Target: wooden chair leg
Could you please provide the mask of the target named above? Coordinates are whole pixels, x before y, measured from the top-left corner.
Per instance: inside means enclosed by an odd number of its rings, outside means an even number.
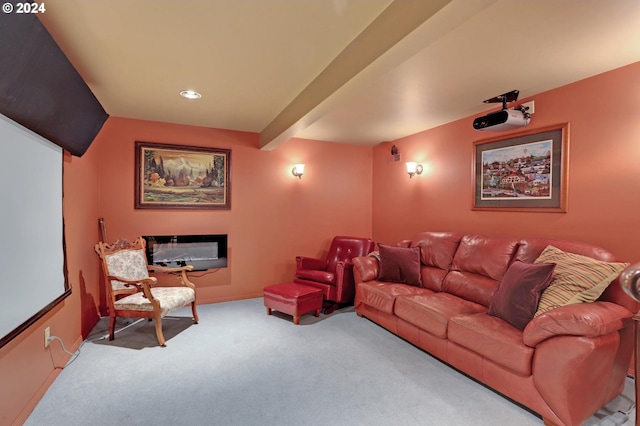
[[[197,315],[196,305],[195,301],[191,303],[192,307],[192,314],[194,319],[194,323],[196,324],[199,322],[198,313]]]
[[[163,335],[162,328],[162,323],[160,314],[154,314],[154,319],[157,338],[157,339],[159,343],[162,347],[166,347],[166,344],[165,339]]]
[[[109,332],[109,339],[110,341],[114,340],[115,326],[115,321],[116,317],[114,315],[110,315]]]
[[[295,316],[293,317],[294,321],[294,325],[299,325],[300,316],[299,318],[299,316]]]

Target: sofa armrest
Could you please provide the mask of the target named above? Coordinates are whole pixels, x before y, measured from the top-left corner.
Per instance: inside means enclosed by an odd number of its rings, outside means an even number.
[[[354,275],[356,283],[361,282],[369,281],[377,279],[379,272],[379,263],[378,259],[372,256],[363,256],[361,257],[357,257],[352,259],[354,267]]]
[[[523,342],[530,347],[534,347],[548,338],[559,335],[567,335],[593,337],[604,335],[621,329],[629,325],[634,315],[625,308],[614,303],[601,301],[591,303],[582,303],[563,306],[546,312],[533,319],[523,330]]]
[[[324,271],[327,267],[327,261],[322,259],[313,258],[301,256],[296,256],[296,270],[320,270]]]

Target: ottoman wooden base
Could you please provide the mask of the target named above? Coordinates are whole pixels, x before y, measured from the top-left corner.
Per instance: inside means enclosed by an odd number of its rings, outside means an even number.
[[[272,309],[293,316],[294,324],[298,326],[300,316],[314,311],[315,316],[319,317],[322,306],[323,298],[322,290],[308,285],[293,283],[283,283],[264,287],[264,304],[267,309],[267,314],[271,315]]]

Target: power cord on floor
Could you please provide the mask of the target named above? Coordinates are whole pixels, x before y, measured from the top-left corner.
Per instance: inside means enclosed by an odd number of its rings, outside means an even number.
[[[70,360],[62,367],[55,367],[63,369],[70,365],[77,358],[80,353],[80,350],[85,341],[80,345],[75,353],[72,353],[67,350],[62,339],[57,336],[50,336],[48,340],[49,343],[55,340],[59,341],[62,347],[63,351],[71,356]]]
[[[144,319],[138,319],[134,321],[132,321],[132,320],[124,322],[124,326],[118,329],[114,330],[114,334],[116,334],[128,328],[133,326],[138,323],[142,321],[144,321]],[[105,340],[109,338],[109,333],[108,333],[99,337],[92,340],[92,341],[96,341]]]

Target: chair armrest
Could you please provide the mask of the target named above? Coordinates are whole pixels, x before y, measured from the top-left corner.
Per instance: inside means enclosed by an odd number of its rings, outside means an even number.
[[[377,279],[379,272],[379,263],[378,259],[372,256],[363,256],[361,257],[357,257],[352,259],[354,268],[355,283],[369,281]]]
[[[327,260],[320,259],[301,256],[296,256],[296,269],[299,270],[303,269],[306,270],[320,270],[324,271],[327,267]]]
[[[559,335],[567,335],[593,337],[604,335],[622,329],[631,323],[633,315],[630,311],[623,307],[614,303],[601,301],[590,303],[582,303],[563,306],[546,312],[533,319],[523,330],[523,342],[530,347],[534,347],[548,338]]]
[[[150,272],[175,273],[180,273],[180,280],[182,285],[189,287],[195,290],[195,285],[188,279],[187,274],[188,271],[192,271],[194,269],[193,265],[188,265],[177,267],[166,267],[158,265],[148,265],[147,268]]]
[[[192,271],[194,267],[192,266],[194,265],[188,265],[177,267],[166,267],[159,265],[148,265],[147,268],[150,272],[162,272],[169,273],[187,271]]]
[[[150,277],[139,280],[132,280],[113,275],[109,275],[107,278],[109,281],[114,280],[121,282],[128,286],[131,285],[140,288],[143,286],[151,287],[157,283],[157,279],[154,277]]]
[[[157,279],[155,277],[151,277],[145,278],[141,280],[130,280],[118,276],[110,275],[106,277],[109,282],[115,280],[124,283],[125,287],[129,287],[130,286],[135,287],[137,291],[143,293],[147,299],[151,300],[155,300],[151,292],[151,288],[157,283]]]

